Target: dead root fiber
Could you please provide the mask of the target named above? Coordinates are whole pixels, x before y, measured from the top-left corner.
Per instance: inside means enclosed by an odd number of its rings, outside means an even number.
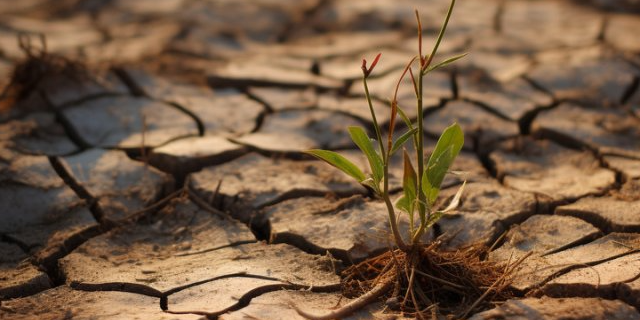
[[[314,315],[299,309],[298,313],[309,319],[317,320],[342,318],[357,311],[367,305],[380,300],[384,301],[385,311],[419,319],[435,319],[439,316],[449,319],[463,319],[473,313],[493,307],[496,302],[504,301],[514,296],[514,292],[509,289],[510,280],[516,268],[526,257],[512,263],[497,263],[484,259],[489,249],[485,246],[472,246],[454,251],[444,251],[439,248],[439,242],[426,245],[421,245],[406,252],[398,249],[386,252],[345,269],[342,274],[343,295],[354,299],[343,306],[324,315]]]
[[[95,79],[89,73],[85,64],[59,55],[48,52],[46,39],[43,34],[38,35],[39,45],[32,43],[32,35],[24,34],[19,34],[17,39],[19,47],[26,57],[16,64],[12,72],[8,84],[0,91],[0,112],[6,111],[19,101],[24,100],[33,93],[38,91],[41,80],[48,76],[52,76],[61,75],[78,82],[87,81],[92,81]]]

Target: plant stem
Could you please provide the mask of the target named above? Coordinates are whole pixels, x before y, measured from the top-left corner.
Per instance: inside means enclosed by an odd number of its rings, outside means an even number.
[[[379,144],[381,156],[383,160],[383,192],[379,192],[379,185],[377,191],[384,201],[387,208],[390,227],[396,244],[401,250],[405,251],[407,250],[407,246],[403,240],[399,231],[396,219],[396,216],[394,208],[389,196],[388,173],[389,156],[390,150],[386,153],[384,146],[378,122],[375,115],[367,83],[367,75],[363,76],[363,81],[366,99],[371,113],[377,140]]]
[[[365,92],[366,99],[370,110],[375,131],[376,135],[376,138],[379,144],[381,154],[381,158],[384,159],[386,158],[385,153],[386,155],[385,151],[380,130],[372,103],[372,102],[369,91],[367,81],[367,76],[363,76],[363,81]]]
[[[395,212],[393,205],[387,191],[383,195],[383,199],[386,205],[389,217],[391,229],[395,242],[399,249],[403,251],[408,252],[409,248],[410,248],[403,240],[398,228]]]
[[[423,107],[422,109],[423,91],[422,85],[423,83],[423,78],[436,53],[444,35],[454,8],[456,0],[451,0],[446,17],[431,53],[421,66],[421,70],[418,77],[418,93],[417,97],[418,103],[418,125],[417,138],[418,142],[416,147],[418,160],[418,177],[417,181],[418,199],[418,208],[421,221],[420,227],[411,239],[412,244],[417,243],[424,232],[430,216],[430,207],[428,210],[426,206],[427,205],[426,198],[421,188],[422,180],[424,174],[423,170],[424,166],[423,147]],[[419,31],[419,37],[422,38],[421,27]],[[420,27],[419,17],[417,14],[418,24]],[[419,51],[421,52],[422,48],[420,46]]]
[[[382,196],[384,200],[389,215],[390,225],[396,244],[401,250],[406,251],[408,250],[408,247],[403,240],[397,225],[395,211],[393,205],[389,196],[388,167],[390,155],[388,151],[384,159],[383,170],[384,183],[383,181],[383,191]]]
[[[417,10],[415,11],[418,28],[418,48],[420,72],[419,70],[417,85],[414,78],[413,81],[415,87],[417,104],[417,126],[415,147],[417,160],[417,176],[416,187],[418,212],[420,219],[420,228],[410,235],[410,239],[412,244],[419,242],[419,235],[426,217],[425,196],[422,190],[421,186],[424,173],[423,138],[423,80],[424,74],[423,72],[426,61],[422,54],[422,28],[420,16]]]
[[[421,220],[420,227],[412,237],[411,241],[413,245],[418,242],[422,233],[421,231],[426,220],[426,198],[422,190],[421,186],[424,173],[423,139],[424,134],[423,131],[423,79],[424,75],[421,71],[418,76],[418,82],[417,87],[418,91],[417,98],[417,106],[418,114],[417,125],[418,129],[416,133],[417,135],[416,151],[417,159],[417,176],[416,187],[418,198],[418,212]]]

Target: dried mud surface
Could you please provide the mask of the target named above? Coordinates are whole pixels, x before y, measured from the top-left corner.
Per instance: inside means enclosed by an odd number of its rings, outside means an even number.
[[[384,54],[369,83],[379,121],[389,126],[388,100],[400,71],[416,49],[413,8],[422,13],[427,45],[431,44],[449,0],[420,1],[312,0],[255,1],[240,6],[236,1],[165,0],[125,0],[76,1],[27,0],[0,2],[0,86],[6,90],[0,104],[0,319],[298,319],[293,304],[313,313],[323,313],[350,301],[341,295],[339,269],[389,248],[384,206],[370,197],[370,193],[337,170],[301,153],[310,147],[339,150],[356,163],[365,164],[347,135],[345,126],[362,125],[373,130],[360,81],[360,58]],[[474,315],[470,319],[640,319],[640,40],[634,30],[640,29],[640,8],[636,1],[502,0],[465,0],[458,3],[439,57],[470,51],[457,65],[434,72],[425,82],[425,138],[432,145],[437,134],[452,121],[462,124],[467,142],[453,169],[465,173],[445,179],[444,197],[451,197],[465,178],[468,182],[460,207],[437,224],[425,241],[441,235],[444,247],[453,250],[478,242],[494,246],[487,258],[505,262],[530,254],[514,276],[515,298]],[[371,304],[350,319],[386,318],[382,304]],[[404,86],[398,93],[399,103],[414,120],[412,89]],[[392,168],[390,185],[394,193],[400,192],[402,172]],[[18,34],[31,41],[18,46]],[[47,38],[44,50],[39,33]]]

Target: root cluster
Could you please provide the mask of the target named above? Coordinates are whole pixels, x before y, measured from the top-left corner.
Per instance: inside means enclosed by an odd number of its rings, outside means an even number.
[[[430,319],[437,314],[444,315],[454,318],[463,318],[472,312],[491,307],[493,301],[503,301],[513,296],[508,288],[510,275],[516,264],[509,265],[499,264],[483,259],[488,250],[482,246],[474,246],[456,251],[441,251],[436,242],[427,246],[416,247],[408,252],[399,250],[389,251],[350,267],[343,272],[343,295],[353,298],[360,297],[373,290],[382,288],[386,283],[389,289],[384,292],[385,309],[420,319]]]

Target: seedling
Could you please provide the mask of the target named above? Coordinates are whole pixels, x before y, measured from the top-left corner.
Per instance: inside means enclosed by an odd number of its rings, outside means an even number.
[[[345,283],[356,280],[359,286],[366,282],[370,290],[347,305],[326,315],[318,316],[298,310],[301,315],[311,319],[328,319],[341,318],[394,289],[387,301],[387,306],[420,318],[425,317],[424,313],[431,308],[434,313],[438,303],[446,304],[446,299],[465,302],[460,306],[470,307],[466,312],[458,310],[458,316],[463,316],[478,305],[478,297],[485,298],[488,294],[481,291],[466,295],[466,291],[477,291],[482,287],[498,287],[494,281],[504,278],[490,262],[480,260],[478,250],[470,248],[456,252],[439,252],[437,241],[427,245],[422,242],[423,235],[446,214],[458,206],[465,184],[462,184],[448,206],[440,210],[436,205],[443,180],[464,145],[464,135],[460,126],[455,122],[443,131],[429,157],[424,157],[423,98],[423,79],[431,72],[463,58],[466,54],[455,55],[438,63],[433,63],[456,3],[452,0],[439,34],[430,54],[422,55],[422,28],[419,15],[416,10],[418,29],[418,55],[412,58],[403,70],[390,103],[391,116],[387,136],[383,138],[381,126],[377,120],[367,82],[382,54],[378,54],[370,65],[363,58],[362,65],[364,91],[370,112],[375,134],[372,140],[364,128],[356,126],[349,127],[348,131],[353,141],[366,157],[370,170],[363,170],[339,153],[327,150],[309,149],[307,153],[320,159],[337,168],[372,190],[375,196],[383,200],[386,205],[390,229],[396,249],[346,270]],[[407,75],[411,77],[417,105],[417,121],[413,123],[398,104],[397,95],[400,84]],[[402,149],[403,155],[403,190],[398,200],[393,203],[389,189],[389,168],[391,157]],[[406,214],[410,225],[407,234],[401,234],[398,225],[399,214]],[[396,139],[393,138],[398,114],[408,129]],[[409,140],[413,145],[413,158],[403,147]],[[451,298],[453,292],[459,299]],[[494,297],[501,290],[494,290]],[[412,165],[414,160],[417,164],[417,168]]]
[[[369,91],[367,81],[382,55],[377,55],[369,68],[364,58],[362,64],[364,90],[375,131],[375,139],[371,139],[364,128],[356,126],[349,127],[348,131],[353,141],[367,158],[371,172],[367,175],[353,163],[338,153],[331,151],[314,149],[307,152],[348,174],[362,184],[372,189],[376,196],[382,199],[386,204],[391,232],[396,246],[404,251],[411,251],[413,247],[419,245],[423,234],[448,211],[455,208],[464,187],[460,187],[451,204],[445,210],[435,210],[434,208],[444,176],[464,145],[464,135],[460,126],[454,123],[443,131],[430,157],[426,160],[423,154],[424,146],[423,135],[423,78],[430,72],[466,56],[462,54],[445,60],[439,64],[431,65],[447,26],[455,1],[452,1],[448,14],[436,43],[430,55],[423,56],[421,40],[419,44],[419,55],[411,59],[404,70],[396,88],[394,96],[390,103],[391,119],[385,145]],[[389,189],[389,168],[391,156],[402,148],[409,140],[413,141],[417,166],[417,171],[413,165],[409,153],[404,149],[403,195],[393,206]],[[418,119],[415,124],[408,118],[398,104],[397,97],[398,87],[408,72],[411,77],[416,96]],[[409,216],[409,233],[404,239],[398,227],[396,208]],[[399,113],[409,129],[398,138],[393,140],[396,118]],[[417,77],[414,77],[413,66],[416,61],[418,64]],[[419,16],[416,11],[419,34],[421,31]],[[418,217],[414,217],[417,211]]]
[[[445,66],[465,56],[466,54],[458,55],[432,66],[432,58],[436,53],[447,26],[455,1],[453,1],[436,43],[430,55],[423,56],[421,40],[419,44],[419,55],[411,59],[405,68],[396,87],[394,96],[390,103],[391,118],[385,145],[369,91],[367,81],[382,55],[377,55],[368,68],[366,59],[362,61],[363,80],[365,95],[370,111],[376,139],[371,139],[364,128],[356,126],[347,127],[350,137],[367,158],[371,173],[366,174],[352,162],[334,151],[314,149],[306,152],[320,159],[348,174],[362,184],[372,189],[376,196],[382,199],[386,204],[390,226],[396,246],[404,251],[408,251],[412,247],[419,244],[422,234],[447,212],[455,208],[464,187],[460,188],[450,206],[443,210],[433,210],[442,182],[449,168],[463,147],[464,135],[459,125],[455,123],[444,130],[428,160],[423,155],[424,146],[423,135],[423,79],[429,72]],[[409,140],[413,142],[417,164],[417,172],[408,153],[404,150],[403,196],[393,206],[389,189],[389,168],[391,156],[402,148]],[[418,121],[414,124],[400,107],[397,98],[398,89],[408,71],[411,76],[416,96]],[[398,228],[396,208],[408,215],[410,226],[406,241],[400,233]],[[397,139],[393,140],[396,118],[399,113],[409,129]],[[413,62],[418,62],[417,80],[413,73]],[[419,17],[416,11],[420,34],[421,28]],[[418,212],[418,220],[414,217]]]

